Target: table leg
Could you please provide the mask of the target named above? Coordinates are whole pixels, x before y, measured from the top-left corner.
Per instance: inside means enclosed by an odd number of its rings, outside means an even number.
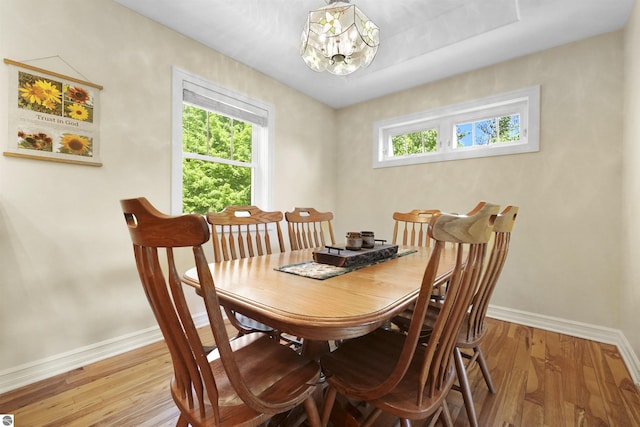
[[[323,341],[311,340],[304,338],[302,346],[302,355],[310,359],[314,360],[319,361],[322,355],[329,353],[330,349],[328,341]]]

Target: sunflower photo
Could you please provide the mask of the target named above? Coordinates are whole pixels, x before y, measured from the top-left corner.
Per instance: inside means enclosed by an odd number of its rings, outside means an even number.
[[[64,116],[77,120],[89,122],[93,122],[93,96],[91,91],[79,85],[72,85],[66,84],[64,87]]]
[[[18,133],[18,147],[26,149],[44,151],[51,152],[52,150],[53,137],[48,134],[44,132],[35,132],[29,133],[19,130]]]
[[[59,144],[58,151],[60,153],[84,156],[91,156],[92,154],[93,145],[92,138],[84,136],[73,134],[64,133],[62,136],[61,140]]]
[[[42,113],[57,115],[61,115],[62,109],[62,84],[61,82],[24,72],[19,72],[19,86],[18,107]]]

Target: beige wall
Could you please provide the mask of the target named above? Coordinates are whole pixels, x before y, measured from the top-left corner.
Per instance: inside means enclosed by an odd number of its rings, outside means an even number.
[[[640,328],[638,328],[638,313],[640,306],[640,243],[640,224],[638,220],[640,216],[640,87],[640,5],[636,2],[627,26],[625,34],[625,118],[624,122],[623,205],[622,209],[623,217],[622,222],[624,229],[622,244],[622,252],[624,263],[623,279],[621,283],[621,307],[622,317],[621,328],[636,353],[640,358]]]
[[[170,210],[170,85],[173,65],[276,106],[274,209],[285,210],[300,204],[335,211],[338,239],[349,229],[373,229],[379,237],[390,237],[392,211],[423,207],[464,212],[480,200],[521,206],[512,251],[493,303],[500,306],[624,330],[639,355],[640,343],[632,314],[638,303],[638,267],[623,269],[621,212],[623,198],[632,199],[640,185],[640,173],[632,170],[638,156],[630,137],[638,125],[627,119],[626,148],[636,156],[627,156],[624,194],[621,173],[623,141],[623,32],[607,34],[336,111],[126,9],[109,0],[59,0],[54,9],[48,0],[5,0],[0,3],[0,55],[20,61],[59,55],[90,81],[103,85],[101,122],[102,169],[0,156],[0,371],[148,328],[155,324],[140,287],[118,203],[120,198],[145,195],[162,210]],[[371,169],[372,125],[374,121],[533,85],[541,84],[541,151],[537,153],[381,169]],[[637,29],[627,38],[627,72],[639,73]],[[627,77],[629,116],[638,116],[639,79]],[[0,101],[0,145],[4,146],[8,135],[7,104]],[[637,217],[639,200],[625,206],[626,218]],[[632,238],[624,241],[633,256],[640,251]],[[52,60],[63,73],[74,75],[61,61]],[[7,82],[7,68],[0,65],[0,82]],[[0,83],[0,100],[7,98],[7,86]],[[37,10],[47,10],[39,14],[37,26],[31,22]],[[637,28],[637,7],[632,28]]]
[[[3,0],[0,4],[0,56],[80,78],[60,60],[28,61],[58,55],[87,79],[103,86],[100,136],[102,168],[0,157],[0,371],[151,327],[155,323],[138,280],[129,239],[118,203],[119,199],[144,195],[162,210],[170,211],[171,70],[173,65],[274,105],[276,116],[273,209],[288,210],[301,203],[328,210],[335,210],[332,176],[324,172],[334,164],[334,110],[129,10],[110,0],[66,0],[53,3],[47,0]],[[7,66],[0,64],[0,143],[3,152],[8,138],[7,109]]]
[[[614,328],[620,328],[621,259],[620,238],[623,65],[623,32],[616,32],[556,48],[343,109],[338,114],[339,156],[337,175],[349,185],[349,191],[338,192],[338,209],[341,226],[354,229],[367,228],[389,238],[392,230],[391,215],[392,211],[418,208],[435,208],[466,213],[480,200],[521,206],[515,228],[510,255],[492,303],[513,309]],[[537,84],[541,85],[541,116],[540,151],[536,153],[378,169],[371,168],[372,125],[375,121],[409,113],[457,103]]]

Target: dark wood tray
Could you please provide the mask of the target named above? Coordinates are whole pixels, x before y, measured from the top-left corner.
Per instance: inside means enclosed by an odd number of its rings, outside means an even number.
[[[396,255],[398,251],[398,245],[375,244],[374,248],[362,249],[358,251],[347,250],[342,247],[333,247],[324,249],[313,253],[313,257],[315,262],[332,265],[340,267],[348,267],[361,264],[370,263]]]

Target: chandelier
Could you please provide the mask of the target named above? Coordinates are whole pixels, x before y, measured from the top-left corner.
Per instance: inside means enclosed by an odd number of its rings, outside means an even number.
[[[328,5],[310,12],[302,36],[300,51],[302,58],[311,69],[318,72],[326,71],[338,75],[347,75],[364,66],[368,66],[372,61],[377,51],[379,44],[379,28],[365,16],[359,8],[354,5],[349,4],[349,0],[340,1],[336,0],[325,0]]]

